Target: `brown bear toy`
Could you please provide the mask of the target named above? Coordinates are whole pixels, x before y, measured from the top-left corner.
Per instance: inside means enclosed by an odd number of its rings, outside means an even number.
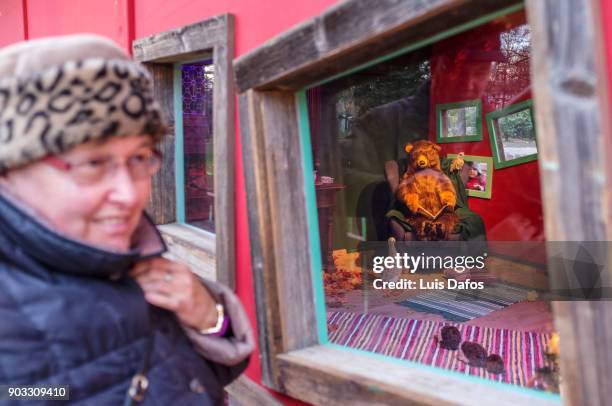
[[[408,163],[406,172],[403,176],[397,192],[398,199],[406,205],[409,211],[407,220],[413,229],[417,240],[431,241],[436,240],[447,240],[458,220],[454,210],[456,203],[456,193],[450,178],[443,173],[440,166],[439,152],[441,148],[437,144],[424,140],[420,140],[412,144],[406,144],[405,150],[408,154]]]

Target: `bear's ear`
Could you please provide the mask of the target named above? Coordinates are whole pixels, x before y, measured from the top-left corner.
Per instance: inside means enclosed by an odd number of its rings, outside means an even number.
[[[414,147],[411,143],[407,143],[404,148],[404,149],[408,154],[412,151]]]
[[[434,149],[439,152],[441,149],[441,147],[437,144],[434,143],[433,146]]]

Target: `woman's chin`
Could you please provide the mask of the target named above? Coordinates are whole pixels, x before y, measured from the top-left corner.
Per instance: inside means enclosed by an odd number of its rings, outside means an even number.
[[[100,238],[90,238],[87,242],[95,246],[105,250],[113,251],[126,252],[130,250],[131,246],[131,238],[128,236],[107,236]]]
[[[124,252],[129,251],[131,247],[132,236],[137,224],[136,220],[128,222],[115,224],[97,224],[89,230],[90,232],[89,238],[87,238],[88,242],[108,250]]]

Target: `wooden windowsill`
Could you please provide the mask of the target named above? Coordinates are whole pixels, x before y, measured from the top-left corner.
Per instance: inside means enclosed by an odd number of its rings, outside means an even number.
[[[284,405],[271,395],[267,390],[260,386],[244,374],[239,377],[231,384],[225,388],[230,406],[282,406]]]
[[[167,256],[191,266],[193,272],[204,278],[212,280],[217,280],[216,263],[216,235],[204,230],[200,230],[192,226],[176,223],[157,226],[160,231],[169,250]]]
[[[560,404],[558,398],[553,395],[490,381],[420,364],[397,360],[385,360],[379,355],[353,350],[345,349],[337,345],[318,345],[282,354],[276,356],[281,377],[281,384],[287,395],[301,399],[314,404],[374,404],[473,405],[478,404],[551,406]]]

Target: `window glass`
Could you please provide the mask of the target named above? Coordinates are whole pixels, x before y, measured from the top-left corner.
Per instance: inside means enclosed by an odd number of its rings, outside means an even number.
[[[497,18],[475,28],[306,90],[311,139],[328,334],[330,342],[510,384],[558,393],[557,341],[550,304],[538,294],[548,288],[542,207],[531,97],[529,66],[531,34],[523,10]]]
[[[535,129],[533,125],[532,115],[530,107],[526,107],[514,112],[510,112],[492,120],[494,130],[497,134],[496,138],[500,161],[510,161],[537,153],[537,147],[535,135]]]
[[[214,195],[213,125],[213,100],[214,66],[210,60],[181,65],[181,72],[184,166],[185,222],[211,232],[215,232]]]

